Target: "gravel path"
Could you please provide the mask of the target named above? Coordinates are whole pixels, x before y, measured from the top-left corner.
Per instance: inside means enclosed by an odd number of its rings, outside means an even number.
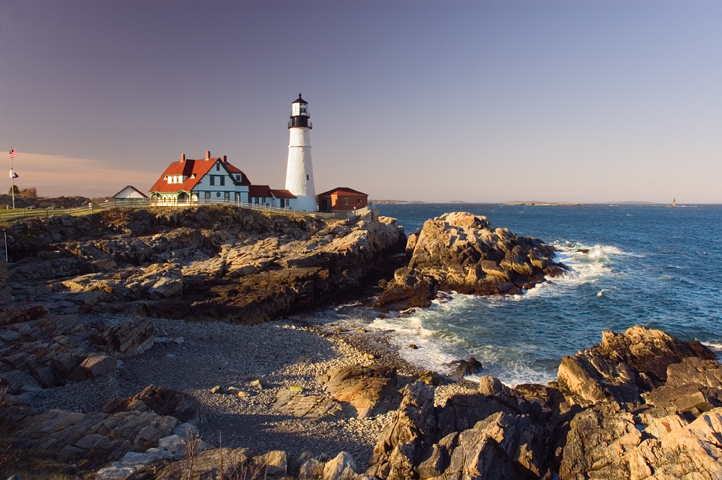
[[[292,459],[307,451],[316,456],[323,454],[334,456],[342,449],[352,454],[361,470],[366,468],[377,439],[393,413],[364,419],[348,418],[331,421],[318,421],[292,417],[273,410],[277,393],[292,386],[301,386],[305,394],[329,396],[314,378],[334,367],[375,362],[397,367],[400,383],[412,381],[422,371],[401,359],[384,332],[368,332],[335,324],[312,326],[287,320],[248,326],[214,322],[188,322],[180,320],[150,319],[155,325],[156,344],[148,351],[136,357],[124,359],[116,374],[49,390],[49,395],[34,402],[33,407],[44,409],[57,408],[84,412],[100,410],[107,400],[133,396],[150,384],[162,386],[188,393],[200,401],[207,418],[199,426],[202,438],[212,445],[227,447],[246,447],[257,453],[284,449]],[[449,395],[473,392],[473,384],[451,383],[437,389],[437,404],[443,403]],[[232,386],[249,394],[245,397],[210,393],[216,384],[226,389]]]

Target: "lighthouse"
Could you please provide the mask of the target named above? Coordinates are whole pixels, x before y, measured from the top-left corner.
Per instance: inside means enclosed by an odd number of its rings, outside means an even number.
[[[309,120],[308,104],[300,95],[292,104],[291,116],[288,125],[290,134],[286,181],[285,188],[298,198],[294,201],[297,210],[317,211],[313,172],[310,139],[310,131],[313,125]]]

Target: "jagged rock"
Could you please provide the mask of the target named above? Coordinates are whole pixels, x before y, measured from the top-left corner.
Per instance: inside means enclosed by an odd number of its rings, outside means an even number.
[[[575,415],[570,424],[570,430],[566,440],[559,474],[562,480],[577,478],[580,475],[611,479],[628,478],[624,457],[635,447],[639,446],[642,440],[642,433],[636,428],[633,415],[629,412],[625,411],[615,402],[603,401]]]
[[[114,372],[117,367],[117,362],[115,358],[104,354],[99,354],[95,353],[88,356],[73,372],[70,376],[70,379],[77,381],[82,381],[88,379],[96,378],[99,376]]]
[[[160,438],[168,436],[178,424],[178,420],[169,416],[160,416],[152,412],[122,412],[111,415],[102,412],[83,413],[54,410],[39,412],[27,407],[8,407],[0,410],[0,422],[5,430],[21,441],[24,447],[57,451],[74,458],[82,458],[99,463],[120,458],[130,451],[144,451],[155,446]]]
[[[491,395],[455,395],[442,406],[433,408],[433,388],[419,382],[406,387],[404,399],[390,425],[384,430],[375,448],[367,474],[386,479],[419,478],[486,478],[490,479],[540,477],[548,471],[546,456],[546,443],[550,433],[547,424],[548,416],[538,404],[511,395],[511,391],[496,384],[498,380],[484,381],[492,386],[484,389]],[[500,393],[500,399],[490,394]]]
[[[454,212],[426,221],[420,232],[412,236],[407,247],[407,253],[413,249],[409,265],[396,271],[393,280],[385,284],[385,289],[376,302],[376,306],[427,307],[439,291],[452,291],[485,295],[498,294],[517,294],[545,280],[545,276],[557,276],[566,270],[565,265],[553,262],[554,248],[535,238],[518,236],[505,229],[494,228],[485,217],[462,212]]]
[[[404,397],[398,410],[392,414],[392,420],[382,433],[374,448],[372,457],[367,470],[367,475],[391,480],[415,477],[414,468],[421,463],[419,457],[423,451],[431,447],[436,431],[436,418],[434,406],[434,388],[420,381],[404,387]]]
[[[137,473],[137,469],[132,467],[124,466],[111,466],[100,469],[96,472],[95,479],[98,480],[125,480]]]
[[[340,405],[327,397],[318,395],[304,395],[299,392],[288,389],[280,391],[277,395],[277,399],[273,408],[282,413],[300,418],[304,418],[318,420],[338,418],[342,418],[346,417]]]
[[[696,341],[684,342],[674,338],[659,330],[654,330],[641,326],[635,326],[620,334],[609,331],[603,332],[602,342],[597,346],[570,357],[563,357],[558,373],[560,387],[571,402],[586,405],[606,399],[612,399],[620,402],[639,401],[640,395],[662,385],[667,379],[667,369],[669,365],[679,363],[686,357],[699,357],[703,359],[714,360],[715,356],[711,351]]]
[[[264,478],[258,475],[264,470],[261,464],[254,464],[249,451],[243,448],[236,449],[224,448],[206,450],[194,456],[168,464],[155,474],[155,480],[172,480],[181,478],[191,480],[198,480],[212,478],[216,478],[222,464],[229,478],[247,478],[240,474],[256,474],[256,478]]]
[[[481,363],[473,357],[470,357],[468,361],[462,360],[456,361],[452,363],[456,365],[456,367],[454,370],[454,375],[457,379],[461,379],[467,375],[474,375],[479,373],[484,369]]]
[[[103,412],[113,414],[121,412],[137,411],[141,412],[152,411],[159,415],[175,417],[182,422],[199,422],[203,416],[200,404],[196,399],[187,394],[160,386],[150,385],[137,395],[123,400],[110,401],[103,408]]]
[[[0,325],[7,325],[37,320],[48,315],[48,309],[43,305],[37,305],[29,308],[18,310],[20,311],[11,308],[0,313]]]
[[[323,469],[323,480],[342,480],[354,476],[356,468],[355,462],[352,456],[348,453],[342,451],[333,459],[326,463]]]
[[[383,413],[397,408],[401,400],[400,396],[397,392],[397,374],[395,369],[375,365],[368,367],[357,365],[332,369],[326,374],[320,377],[320,381],[325,384],[325,388],[338,402],[347,402],[357,409],[357,417],[362,418]]]
[[[288,467],[287,454],[283,451],[272,451],[267,453],[263,457],[262,462],[264,466],[264,479],[273,480],[279,480],[286,477]]]
[[[136,318],[133,321],[107,327],[99,332],[95,332],[91,333],[90,340],[95,346],[101,350],[111,353],[118,353],[120,357],[129,356],[134,356],[144,352],[153,345],[154,337],[154,327],[152,323],[145,319]]]
[[[316,459],[311,458],[305,461],[301,466],[299,472],[299,480],[306,480],[317,479],[323,476],[325,464]]]

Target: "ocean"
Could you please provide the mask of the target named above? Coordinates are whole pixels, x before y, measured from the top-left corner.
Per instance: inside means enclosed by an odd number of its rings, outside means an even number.
[[[384,216],[396,217],[408,235],[422,226],[425,220],[453,211],[463,211],[486,216],[495,227],[506,227],[516,234],[536,237],[558,248],[557,258],[572,269],[567,276],[554,279],[520,295],[487,297],[453,294],[450,300],[436,301],[429,309],[416,309],[411,315],[385,317],[360,302],[314,313],[315,321],[348,323],[370,329],[393,330],[392,336],[404,358],[423,367],[440,371],[450,371],[449,362],[474,356],[484,364],[483,374],[497,377],[507,384],[542,383],[554,380],[561,358],[600,343],[603,330],[621,331],[638,324],[663,330],[683,340],[697,339],[713,349],[719,356],[722,352],[722,205],[690,205],[675,207],[636,205],[541,206],[512,206],[496,204],[406,204],[376,206]],[[407,347],[412,343],[420,347],[417,351]],[[589,249],[587,254],[577,249]]]

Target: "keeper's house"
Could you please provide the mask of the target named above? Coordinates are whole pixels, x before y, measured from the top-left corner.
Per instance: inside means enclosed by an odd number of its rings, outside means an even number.
[[[214,158],[211,157],[210,151],[206,151],[206,158],[200,160],[186,159],[185,154],[181,155],[180,161],[171,163],[149,191],[152,202],[172,204],[186,203],[250,202],[249,190],[250,182],[246,175],[239,169],[228,162],[226,156]]]
[[[339,187],[317,195],[317,200],[320,212],[351,211],[361,209],[367,207],[368,203],[368,195],[364,193],[357,191],[347,187]]]

